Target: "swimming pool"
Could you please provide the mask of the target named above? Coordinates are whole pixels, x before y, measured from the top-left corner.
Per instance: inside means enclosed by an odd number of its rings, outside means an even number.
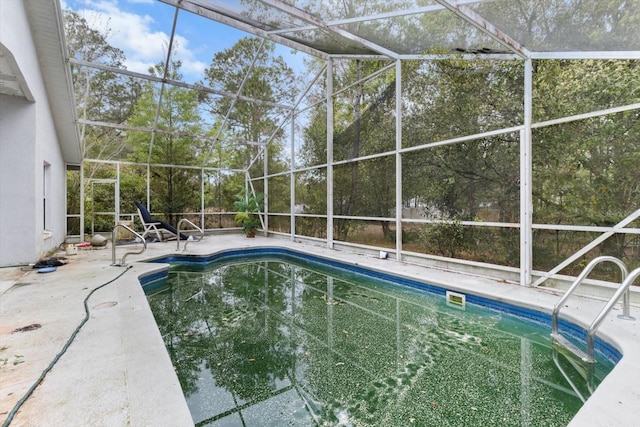
[[[172,257],[168,279],[145,284],[151,306],[173,362],[196,425],[528,425],[566,425],[582,404],[576,393],[589,394],[589,389],[575,369],[559,358],[577,391],[572,389],[553,363],[547,315],[468,295],[464,307],[446,304],[444,289],[332,261],[296,254],[289,251],[256,250],[228,252],[216,257]],[[596,384],[608,373],[620,356],[611,346],[598,342],[599,358],[594,378]],[[580,335],[580,329],[565,323],[561,327]],[[524,323],[515,314],[530,319]]]

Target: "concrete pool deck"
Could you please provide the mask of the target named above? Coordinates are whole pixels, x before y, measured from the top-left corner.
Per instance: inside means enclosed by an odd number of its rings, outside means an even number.
[[[126,257],[129,269],[111,266],[111,248],[78,251],[78,255],[68,256],[68,264],[51,273],[45,274],[13,268],[0,269],[0,419],[4,422],[18,400],[22,398],[60,351],[85,316],[83,302],[92,290],[110,281],[114,281],[97,290],[87,302],[91,316],[67,350],[15,415],[10,426],[192,426],[192,420],[170,360],[138,280],[138,276],[164,268],[161,264],[136,262],[175,253],[177,244],[173,242],[149,244],[146,253]],[[189,242],[187,254],[207,254],[227,249],[268,246],[289,248],[377,270],[399,274],[457,290],[548,312],[559,299],[561,293],[548,289],[530,289],[496,280],[382,259],[279,239],[259,237],[250,240],[238,235],[209,235],[201,242]],[[627,426],[636,424],[640,397],[640,321],[625,321],[616,317],[622,312],[619,304],[606,318],[598,333],[622,352],[624,356],[572,421],[570,426]],[[588,325],[604,305],[603,301],[574,296],[561,314],[576,323]],[[117,247],[118,260],[128,250],[136,250],[135,246]],[[632,315],[640,319],[640,308],[633,306]]]

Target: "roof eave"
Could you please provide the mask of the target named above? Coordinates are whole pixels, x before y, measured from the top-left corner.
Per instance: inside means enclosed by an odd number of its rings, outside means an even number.
[[[73,87],[70,69],[67,60],[62,11],[59,0],[27,0],[26,5],[32,33],[38,56],[49,101],[50,108],[63,158],[66,163],[76,164],[81,162],[83,158],[79,132],[75,121],[76,113]]]

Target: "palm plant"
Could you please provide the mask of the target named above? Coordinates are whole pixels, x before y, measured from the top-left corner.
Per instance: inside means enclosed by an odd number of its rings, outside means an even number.
[[[259,218],[259,214],[262,208],[262,202],[264,198],[263,194],[257,194],[252,192],[242,191],[236,195],[236,199],[234,202],[234,206],[237,212],[235,216],[235,222],[241,226],[241,228],[247,237],[255,237],[256,231],[260,224]]]

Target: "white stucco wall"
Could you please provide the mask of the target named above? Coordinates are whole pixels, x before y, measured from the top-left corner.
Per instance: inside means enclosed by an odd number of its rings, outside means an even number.
[[[24,1],[0,1],[0,42],[13,56],[35,101],[31,103],[23,98],[0,95],[0,266],[14,265],[35,261],[52,249],[63,243],[65,236],[65,166],[57,136],[42,75],[25,8]],[[47,230],[52,233],[45,233],[43,198],[44,168],[45,162],[49,164],[48,183]]]

